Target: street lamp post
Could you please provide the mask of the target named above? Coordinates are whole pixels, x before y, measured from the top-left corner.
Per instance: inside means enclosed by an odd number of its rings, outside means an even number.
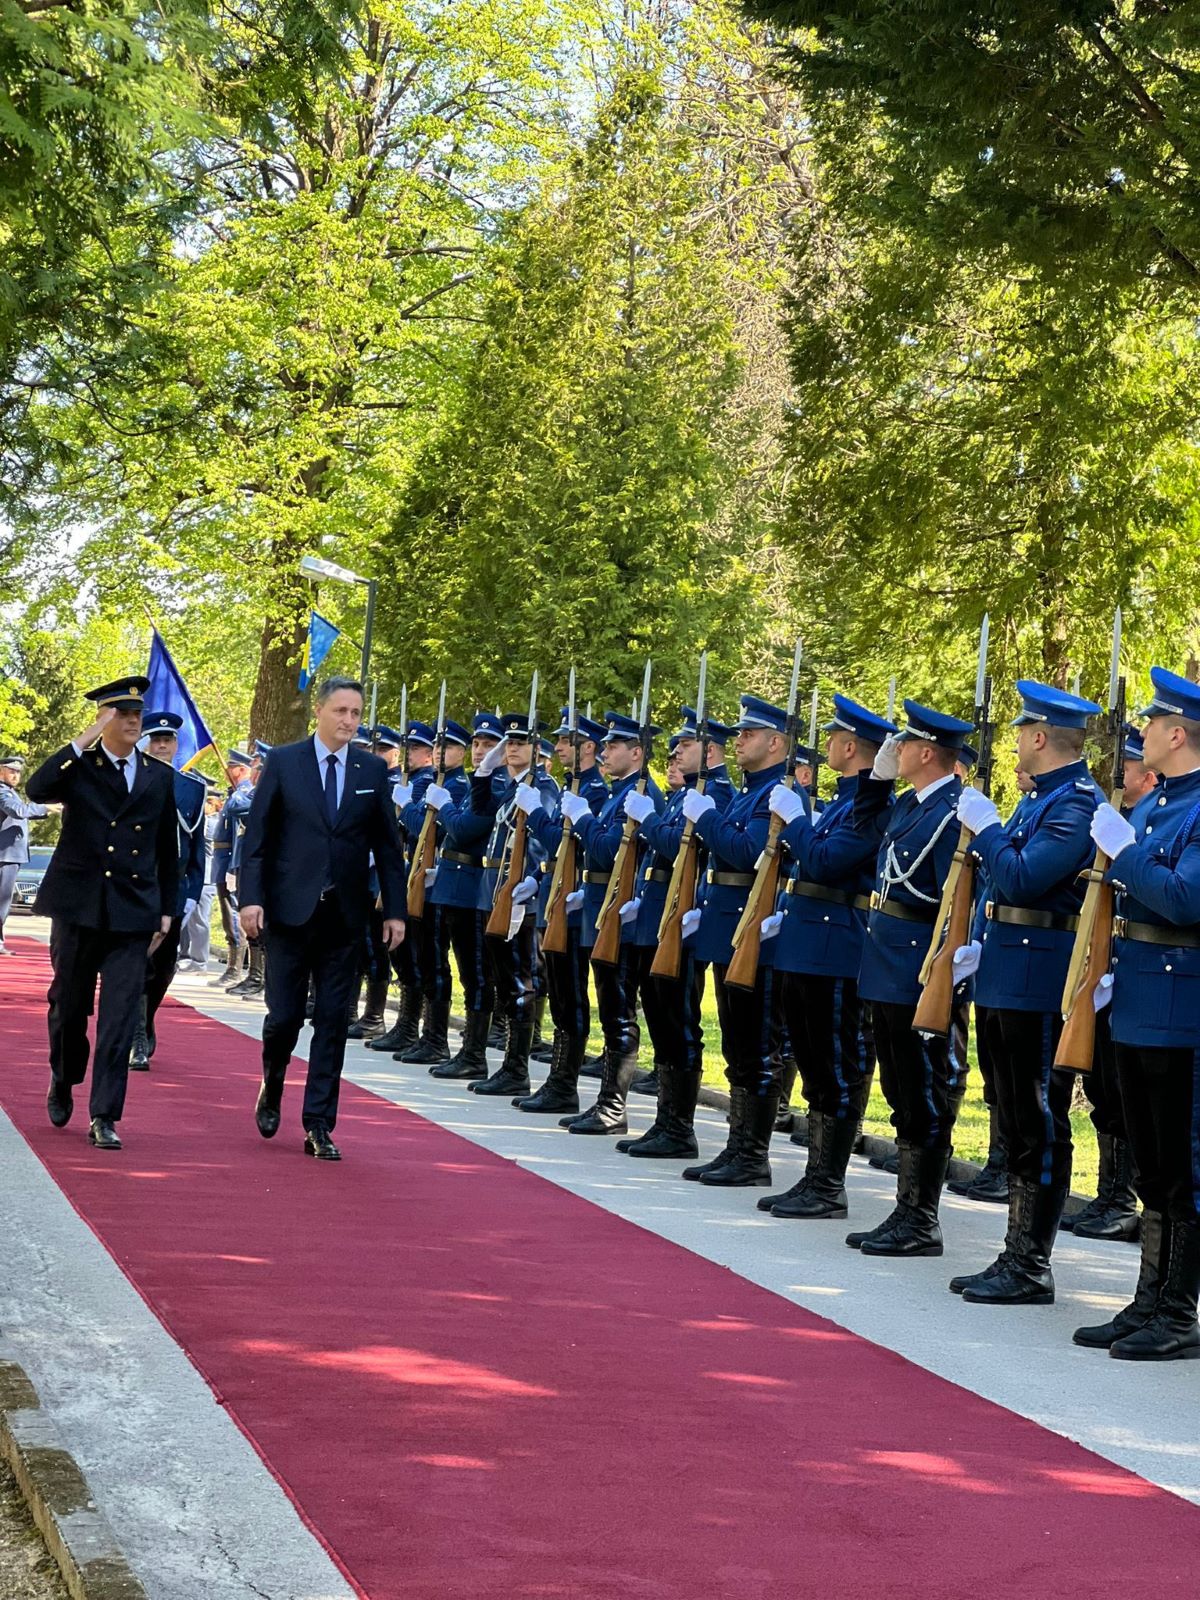
[[[377,588],[377,580],[359,575],[336,563],[319,556],[305,555],[301,560],[299,568],[301,575],[313,581],[323,578],[344,583],[364,585],[367,591],[367,604],[361,654],[360,676],[365,687],[369,680],[370,659]],[[373,726],[375,710],[373,692],[370,715]]]

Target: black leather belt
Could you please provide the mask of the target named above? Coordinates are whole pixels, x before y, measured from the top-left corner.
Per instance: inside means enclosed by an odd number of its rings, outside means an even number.
[[[881,901],[877,891],[871,894],[869,903],[871,911],[875,914],[888,916],[896,920],[932,925],[937,918],[938,907],[912,907],[889,900]]]
[[[603,873],[596,871],[584,871],[582,877],[584,883],[595,885],[607,885],[611,877],[611,873]]]
[[[647,875],[647,882],[656,884],[661,883],[669,884],[673,873],[669,870],[659,869],[653,869]]]
[[[1113,917],[1113,932],[1115,937],[1169,947],[1200,948],[1200,933],[1179,928],[1130,921],[1123,917]]]
[[[755,881],[755,875],[751,873],[743,873],[716,871],[709,871],[707,878],[709,885],[731,887],[751,887]]]
[[[439,858],[443,861],[459,865],[474,867],[483,867],[485,863],[484,858],[473,856],[465,853],[443,849]],[[494,864],[499,865],[498,861]]]
[[[857,910],[866,911],[871,908],[870,896],[864,895],[854,895],[847,891],[807,882],[792,882],[787,885],[787,893],[794,895],[851,907]]]
[[[491,870],[500,870],[504,865],[504,858],[499,858],[485,857],[481,859],[480,864],[484,869]]]
[[[1076,931],[1079,921],[1078,916],[1059,915],[1035,909],[1000,905],[988,900],[985,907],[986,916],[988,920],[1014,925],[1070,932]]]

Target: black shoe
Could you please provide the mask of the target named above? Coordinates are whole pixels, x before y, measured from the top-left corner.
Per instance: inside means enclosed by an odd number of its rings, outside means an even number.
[[[794,1088],[798,1070],[795,1058],[790,1052],[783,1058],[781,1076],[779,1100],[774,1128],[774,1133],[791,1135],[795,1125],[795,1116],[791,1104],[791,1098]]]
[[[1166,1271],[1159,1289],[1154,1314],[1144,1326],[1122,1337],[1110,1346],[1109,1356],[1122,1360],[1157,1361],[1200,1359],[1200,1326],[1197,1321],[1197,1305],[1200,1294],[1200,1222],[1193,1218],[1186,1221],[1172,1220],[1170,1224]]]
[[[604,1058],[603,1054],[595,1057],[586,1057],[581,1066],[580,1077],[600,1079],[602,1075]]]
[[[120,1150],[122,1146],[112,1121],[107,1119],[97,1118],[92,1120],[89,1131],[88,1138],[90,1143],[99,1149],[112,1150]]]
[[[424,1008],[424,1027],[420,1038],[417,1043],[406,1050],[396,1053],[396,1059],[408,1064],[436,1065],[448,1062],[451,1055],[447,1040],[450,1009],[449,999],[434,1003],[427,998]]]
[[[1018,1305],[1047,1305],[1053,1303],[1055,1293],[1050,1257],[1068,1190],[1067,1181],[1059,1180],[1047,1185],[1010,1175],[1009,1229],[1006,1242],[1007,1264],[996,1263],[997,1271],[982,1274],[962,1291],[963,1300],[968,1303]]]
[[[659,1068],[660,1088],[655,1120],[650,1129],[639,1138],[618,1140],[617,1149],[637,1159],[696,1160],[699,1150],[694,1128],[694,1117],[703,1069],[699,1064],[682,1067],[664,1061]]]
[[[373,1050],[397,1052],[401,1054],[416,1043],[419,1037],[418,1023],[421,1009],[418,993],[409,985],[401,985],[398,991],[398,1008],[396,1021],[387,1032],[370,1041],[368,1047]]]
[[[1132,1302],[1119,1310],[1107,1324],[1081,1326],[1073,1333],[1073,1342],[1086,1348],[1109,1349],[1114,1343],[1146,1326],[1156,1313],[1159,1290],[1169,1257],[1170,1222],[1159,1213],[1146,1210],[1142,1213],[1141,1256],[1139,1276]]]
[[[704,1176],[731,1162],[737,1154],[741,1127],[746,1115],[746,1100],[749,1092],[738,1086],[730,1085],[730,1106],[728,1116],[728,1132],[725,1146],[709,1161],[683,1169],[681,1176],[687,1181],[701,1181]]]
[[[1008,1192],[1007,1149],[999,1129],[998,1115],[995,1108],[989,1108],[989,1148],[986,1163],[979,1173],[970,1178],[952,1180],[946,1185],[950,1192],[976,1201],[1007,1204]]]
[[[152,1052],[147,1029],[147,1003],[144,993],[139,1002],[138,1018],[130,1051],[129,1070],[136,1071],[148,1071],[150,1058]]]
[[[255,1118],[258,1129],[263,1138],[270,1139],[277,1133],[280,1123],[283,1083],[274,1084],[264,1081],[260,1088],[255,1110]]]
[[[388,989],[388,978],[368,981],[366,988],[366,1000],[363,1013],[352,1022],[347,1031],[347,1039],[370,1041],[376,1040],[385,1034],[385,1022],[384,1011]]]
[[[769,1149],[778,1103],[779,1092],[777,1084],[770,1084],[763,1093],[747,1093],[743,1118],[739,1132],[736,1151],[731,1160],[700,1175],[699,1181],[706,1186],[719,1187],[771,1186]]]
[[[841,1118],[817,1114],[816,1155],[810,1162],[804,1179],[787,1194],[778,1198],[770,1209],[772,1215],[779,1218],[798,1220],[841,1220],[849,1214],[845,1186],[845,1175],[857,1133],[857,1118],[853,1115]]]
[[[636,1075],[630,1086],[630,1092],[657,1098],[660,1092],[660,1084],[661,1064],[656,1061],[650,1073],[640,1073]]]
[[[555,1030],[549,1075],[540,1088],[531,1095],[514,1097],[513,1106],[524,1113],[535,1114],[567,1113],[572,1117],[579,1114],[578,1071],[587,1040],[574,1038],[561,1030]]]
[[[759,1198],[756,1204],[757,1210],[770,1214],[776,1205],[795,1201],[806,1191],[811,1177],[819,1165],[824,1121],[823,1114],[811,1108],[807,1113],[805,1138],[808,1155],[804,1172],[798,1181],[781,1194],[769,1194]],[[796,1133],[792,1133],[792,1142],[796,1142]]]
[[[50,1123],[56,1127],[63,1127],[70,1121],[73,1111],[73,1098],[71,1086],[52,1078],[47,1096],[47,1107]]]
[[[938,1215],[941,1192],[950,1158],[950,1149],[923,1149],[904,1143],[899,1148],[898,1194],[902,1202],[901,1213],[891,1227],[862,1240],[859,1251],[866,1256],[941,1256],[945,1250]]]
[[[627,1132],[626,1104],[631,1083],[637,1071],[637,1049],[623,1052],[606,1049],[600,1090],[595,1104],[577,1118],[570,1119],[566,1125],[570,1133],[579,1135],[612,1136]]]
[[[524,1097],[530,1093],[531,1087],[528,1068],[529,1050],[532,1040],[532,1021],[509,1021],[507,1028],[507,1046],[502,1064],[496,1072],[485,1078],[468,1084],[469,1090],[480,1096]]]
[[[1091,1215],[1077,1214],[1073,1230],[1076,1236],[1134,1243],[1139,1237],[1139,1219],[1136,1196],[1133,1188],[1134,1168],[1131,1148],[1127,1140],[1099,1136],[1101,1171],[1100,1198],[1086,1209]]]
[[[304,1142],[304,1153],[323,1161],[341,1161],[341,1151],[333,1142],[328,1129],[322,1124],[317,1124],[312,1128],[307,1130]]]
[[[465,1016],[460,1048],[454,1057],[430,1068],[430,1076],[440,1079],[479,1080],[488,1078],[487,1042],[489,1035],[490,1013],[483,1011],[468,1011]]]

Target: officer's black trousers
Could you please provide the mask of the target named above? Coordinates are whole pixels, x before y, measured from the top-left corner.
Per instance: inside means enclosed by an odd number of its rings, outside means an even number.
[[[869,1079],[875,1068],[875,1046],[870,1007],[859,1000],[856,979],[783,972],[775,975],[780,988],[784,1024],[794,1052],[804,1094],[811,1109],[831,1118],[858,1120],[865,1107]]]
[[[533,1025],[535,1002],[533,969],[535,964],[536,918],[532,912],[525,916],[515,936],[510,941],[495,935],[485,935],[485,947],[492,977],[496,1015],[521,1024]]]
[[[1092,1070],[1079,1076],[1090,1106],[1091,1120],[1098,1133],[1121,1139],[1126,1138],[1126,1124],[1114,1044],[1112,1040],[1109,1011],[1107,1007],[1097,1013],[1095,1025],[1095,1044]]]
[[[380,907],[373,907],[365,930],[360,955],[360,975],[365,977],[369,983],[386,980],[390,969],[390,955],[383,934],[383,915]],[[414,937],[416,929],[415,924],[409,923],[406,930],[407,937]]]
[[[673,979],[652,976],[650,971],[658,946],[637,947],[637,986],[653,1048],[655,1061],[667,1062],[681,1072],[699,1072],[703,1066],[703,1035],[701,1011],[705,972],[684,945],[679,976]]]
[[[974,1017],[976,1044],[976,1055],[980,1070],[984,1103],[990,1110],[994,1110],[996,1106],[995,1076],[987,1022],[989,1008],[977,1005],[974,1008]]]
[[[416,925],[410,924],[410,928],[420,930],[421,948],[420,959],[425,997],[434,1004],[450,1006],[452,991],[452,976],[449,956],[450,946],[443,908],[432,903],[427,899],[422,916]]]
[[[637,949],[624,941],[620,944],[618,962],[614,964],[591,962],[597,1002],[597,1008],[606,1051],[619,1055],[629,1055],[637,1052],[640,1042],[640,1030],[637,1011],[638,987]]]
[[[54,917],[51,922],[50,948],[53,976],[48,994],[50,1065],[55,1082],[73,1086],[83,1083],[89,1060],[88,1022],[95,1002],[96,984],[100,984],[95,1053],[89,1102],[89,1117],[117,1122],[122,1114],[127,1084],[128,1064],[146,973],[147,948],[152,936],[145,931],[131,934],[87,928]]]
[[[282,1079],[305,1020],[305,1008],[311,978],[315,1001],[302,1119],[306,1130],[321,1122],[330,1129],[335,1126],[351,1001],[361,962],[361,929],[347,927],[332,896],[320,901],[310,920],[300,927],[273,923],[265,931],[267,953],[265,997],[267,1012],[262,1034],[264,1079]]]
[[[1174,1221],[1194,1221],[1200,1213],[1200,1097],[1197,1093],[1197,1075],[1200,1070],[1200,1049],[1131,1046],[1117,1043],[1114,1048],[1129,1139],[1136,1168],[1136,1188],[1146,1210],[1166,1214]]]
[[[415,928],[408,932],[402,944],[390,952],[392,969],[399,984],[414,992],[417,1002],[422,999],[422,972],[420,958],[420,939],[416,936]]]
[[[453,952],[461,986],[464,1006],[467,1011],[492,1013],[494,1006],[494,995],[491,976],[485,950],[485,936],[486,914],[471,907],[437,906],[439,937],[443,949],[447,942]]]
[[[872,1022],[882,1090],[892,1111],[891,1121],[899,1140],[928,1150],[948,1150],[966,1082],[966,1060],[960,1050],[966,1024],[965,1004],[956,1005],[949,1038],[924,1038],[912,1028],[915,1006],[876,1001],[871,1003]]]
[[[242,937],[237,918],[236,899],[223,880],[216,883],[216,889],[223,930],[229,951],[241,944]]]
[[[166,994],[174,975],[180,942],[182,923],[182,918],[172,918],[170,930],[156,949],[147,959],[144,992],[146,1002],[147,1028],[152,1031],[155,1016]]]
[[[554,1028],[573,1039],[586,1041],[590,1035],[591,1019],[588,951],[582,947],[580,928],[567,928],[567,949],[563,952],[545,952],[547,977],[548,1001]]]
[[[781,1055],[782,1029],[778,977],[771,968],[760,964],[753,991],[732,986],[725,983],[726,965],[713,964],[716,997],[726,1075],[731,1086],[746,1088],[758,1095],[781,1083],[782,1061]]]
[[[1007,1148],[1009,1172],[1032,1183],[1060,1183],[1069,1180],[1072,1161],[1072,1144],[1069,1114],[1074,1075],[1052,1066],[1062,1027],[1060,1014],[988,1008],[986,1020],[995,1084],[1000,1128]]]

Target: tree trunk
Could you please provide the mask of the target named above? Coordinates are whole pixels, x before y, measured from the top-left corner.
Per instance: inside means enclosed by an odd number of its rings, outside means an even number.
[[[310,587],[297,571],[301,550],[290,537],[282,537],[273,541],[270,559],[277,577],[272,606],[261,631],[259,663],[250,719],[250,736],[274,744],[300,739],[307,732],[309,721],[309,695],[296,687],[308,627],[311,597]]]

